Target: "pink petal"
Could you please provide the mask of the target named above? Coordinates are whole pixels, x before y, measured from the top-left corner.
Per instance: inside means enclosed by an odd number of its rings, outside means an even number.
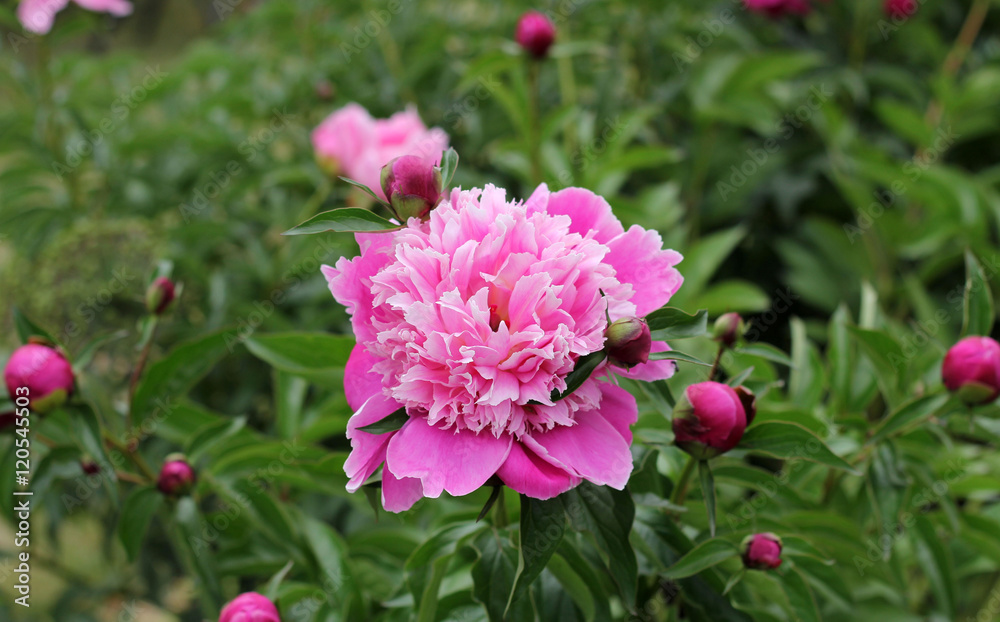
[[[562,469],[545,461],[518,442],[514,442],[506,460],[496,473],[507,486],[518,492],[537,499],[550,499],[578,485],[581,480]]]
[[[356,339],[360,342],[374,341],[375,332],[371,320],[374,299],[371,289],[371,277],[388,264],[392,258],[390,252],[393,246],[392,236],[387,234],[356,234],[356,238],[361,249],[360,255],[352,259],[341,257],[335,267],[324,265],[320,268],[328,282],[328,286],[335,299],[346,307],[350,314]]]
[[[684,278],[673,267],[682,260],[682,256],[675,251],[662,249],[662,239],[657,231],[648,231],[634,224],[629,230],[606,243],[611,250],[605,260],[615,268],[617,279],[623,283],[630,283],[633,287],[634,293],[631,300],[636,306],[637,316],[644,316],[666,304],[670,298],[681,286]]]
[[[372,371],[374,363],[378,360],[373,356],[364,345],[357,344],[352,350],[344,372],[344,386],[347,403],[352,410],[357,411],[371,396],[383,394],[382,375]]]
[[[638,407],[634,396],[623,388],[607,383],[600,383],[602,397],[599,408],[601,416],[608,421],[629,445],[633,442],[630,426],[636,423],[638,416]]]
[[[88,10],[96,12],[105,12],[119,17],[131,14],[133,9],[131,3],[126,0],[73,0],[76,4]]]
[[[423,495],[423,488],[420,480],[412,478],[396,478],[388,469],[384,467],[382,478],[382,505],[386,511],[397,513],[409,510]]]
[[[383,395],[379,394],[369,398],[350,419],[348,423],[346,437],[351,440],[352,450],[345,462],[344,469],[349,479],[346,489],[350,492],[355,492],[378,468],[385,460],[387,445],[395,433],[371,434],[357,429],[376,422],[399,409],[402,405]]]
[[[637,365],[628,370],[622,368],[614,367],[615,373],[621,376],[643,381],[652,381],[670,378],[675,373],[676,367],[673,361],[667,360],[662,360],[658,361],[650,361],[646,363]],[[651,343],[650,353],[662,352],[671,350],[665,342],[659,341],[655,341]]]
[[[568,230],[586,236],[589,231],[594,231],[594,240],[606,244],[612,239],[624,232],[624,228],[605,199],[584,188],[569,187],[549,195],[547,213],[552,214],[563,214],[571,217],[572,223]]]
[[[477,434],[468,430],[443,430],[430,426],[424,418],[412,418],[394,435],[387,448],[386,463],[395,476],[416,478],[422,482],[425,496],[437,498],[443,490],[454,496],[466,495],[481,487],[500,467],[506,459],[510,450],[512,439],[508,434],[498,438],[488,433]]]
[[[52,28],[56,14],[65,8],[69,0],[22,0],[17,7],[17,17],[26,30],[38,34],[48,33]]]
[[[576,413],[576,425],[569,427],[560,426],[544,432],[523,436],[521,440],[529,448],[547,461],[597,485],[608,485],[618,489],[624,489],[632,469],[632,460],[629,445],[615,427],[597,411]]]

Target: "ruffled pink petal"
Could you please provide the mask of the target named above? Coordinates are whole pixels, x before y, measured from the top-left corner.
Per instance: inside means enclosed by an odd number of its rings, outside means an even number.
[[[66,7],[69,0],[22,0],[17,7],[17,17],[25,29],[36,34],[44,34],[50,31],[54,23],[55,15]]]
[[[397,513],[409,510],[423,495],[423,487],[420,479],[408,478],[396,478],[388,469],[384,467],[382,478],[382,503],[385,510],[390,512]]]
[[[521,441],[531,450],[547,461],[597,485],[608,485],[618,489],[624,489],[632,469],[632,459],[628,444],[614,426],[597,411],[576,413],[576,425],[569,427],[560,426],[544,432],[523,436]]]
[[[507,486],[520,493],[536,499],[550,499],[578,485],[581,479],[543,460],[518,442],[514,442],[506,460],[496,473]]]
[[[355,411],[359,410],[370,397],[382,394],[382,375],[374,372],[373,367],[378,360],[364,345],[356,344],[352,351],[344,370],[344,384],[346,401],[351,409]]]
[[[412,418],[393,437],[387,448],[386,463],[393,474],[400,478],[411,477],[422,481],[424,496],[437,498],[443,490],[454,496],[466,495],[481,487],[501,466],[509,454],[512,438],[508,435],[497,438],[487,432],[477,434],[468,430],[444,430],[431,426],[422,418]]]
[[[680,287],[683,281],[681,274],[673,267],[682,260],[682,256],[674,250],[664,250],[661,236],[655,231],[649,230],[633,225],[628,231],[607,242],[610,252],[605,260],[615,268],[617,279],[624,283],[630,283],[633,287],[634,293],[630,301],[636,305],[637,316],[644,316],[666,304],[670,298]]]
[[[636,423],[638,416],[638,407],[634,396],[623,388],[607,383],[601,383],[602,398],[599,409],[602,417],[608,421],[629,445],[633,442],[630,427]]]
[[[589,231],[594,231],[593,238],[601,243],[606,244],[611,240],[624,232],[623,226],[613,213],[611,207],[604,198],[584,188],[569,187],[549,195],[547,211],[550,214],[560,214],[569,216],[573,222],[569,228],[571,232],[586,236]]]
[[[613,368],[616,374],[632,379],[650,382],[669,378],[673,376],[676,370],[675,362],[668,360],[660,360],[658,361],[652,361],[634,366],[630,369],[626,369],[617,367]],[[650,353],[669,351],[670,347],[665,342],[659,341],[655,341],[651,343]]]
[[[360,255],[352,259],[341,257],[334,268],[325,264],[320,268],[328,282],[328,286],[335,299],[346,307],[351,316],[352,325],[357,342],[363,343],[375,340],[375,332],[372,326],[372,311],[374,303],[374,297],[371,290],[371,278],[393,259],[391,252],[393,245],[392,236],[388,234],[366,234],[358,233],[356,238],[361,249]]]
[[[131,14],[133,9],[132,4],[126,0],[73,0],[76,4],[90,11],[108,13],[120,17]]]
[[[355,492],[378,468],[385,460],[387,445],[395,433],[371,434],[357,429],[377,422],[402,406],[384,395],[378,394],[367,400],[362,406],[349,420],[346,435],[351,440],[352,450],[345,462],[344,469],[349,479],[346,489],[350,492]]]

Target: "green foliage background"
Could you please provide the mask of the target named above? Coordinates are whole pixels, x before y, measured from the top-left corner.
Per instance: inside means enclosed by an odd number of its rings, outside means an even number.
[[[524,198],[538,182],[586,187],[606,196],[623,222],[657,229],[683,256],[684,286],[670,304],[692,313],[739,311],[752,322],[745,350],[723,359],[723,371],[758,392],[760,422],[793,422],[819,438],[857,474],[819,462],[799,435],[782,451],[741,448],[714,462],[720,537],[708,537],[704,496],[695,485],[682,513],[668,502],[685,457],[671,445],[670,404],[655,389],[629,385],[641,399],[630,493],[584,487],[538,516],[569,516],[555,555],[514,611],[517,620],[677,619],[679,601],[690,620],[876,620],[882,622],[974,619],[1000,598],[1000,522],[997,406],[982,407],[973,415],[944,398],[938,374],[943,353],[961,334],[988,334],[993,327],[1000,216],[1000,37],[995,1],[928,1],[905,23],[888,20],[876,0],[829,0],[804,18],[767,19],[731,1],[523,2],[137,1],[134,16],[119,22],[71,7],[46,37],[23,37],[11,1],[0,5],[0,354],[15,348],[14,304],[60,340],[82,368],[81,391],[95,409],[64,409],[34,428],[54,441],[54,450],[36,442],[35,592],[30,618],[15,610],[5,574],[0,617],[36,620],[202,620],[239,591],[259,589],[277,597],[287,620],[477,620],[502,613],[517,573],[524,517],[515,494],[505,499],[513,526],[496,514],[473,523],[490,492],[423,502],[406,515],[373,514],[364,497],[344,492],[347,408],[341,389],[342,368],[353,340],[345,311],[331,299],[318,267],[358,250],[349,235],[279,236],[310,215],[350,202],[349,186],[326,178],[314,162],[308,134],[331,110],[355,100],[381,118],[413,103],[427,123],[445,129],[462,158],[455,183],[467,187],[495,183]],[[139,457],[154,470],[171,451],[186,450],[201,475],[196,499],[168,505],[142,486],[80,472],[81,452],[141,475],[122,449],[103,447],[97,423],[113,437],[139,438]],[[164,259],[185,287],[178,305],[156,331],[150,369],[131,404],[126,390],[142,333],[144,285]],[[540,70],[542,117],[532,125],[527,66],[511,39],[517,17],[528,8],[557,15],[558,45]],[[751,573],[721,596],[740,565],[728,549],[754,530],[785,536],[788,562],[781,573]],[[703,543],[721,562],[682,578],[673,564]],[[705,361],[715,355],[713,342],[697,330],[672,345]],[[0,503],[9,509],[12,452],[4,442]],[[672,392],[705,377],[705,369],[682,363]],[[110,334],[92,357],[86,344]],[[147,532],[138,515],[156,509]],[[607,511],[634,507],[632,520]]]

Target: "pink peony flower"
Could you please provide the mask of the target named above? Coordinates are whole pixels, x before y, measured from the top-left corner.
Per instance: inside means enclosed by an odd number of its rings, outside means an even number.
[[[353,493],[383,464],[382,493],[384,508],[394,512],[406,510],[422,497],[437,497],[444,491],[456,496],[472,493],[495,474],[514,490],[539,499],[551,498],[586,480],[623,489],[632,468],[629,427],[637,418],[637,405],[631,394],[609,382],[607,362],[574,392],[560,401],[551,400],[552,391],[560,391],[579,357],[603,349],[607,310],[612,319],[644,315],[666,303],[683,281],[673,266],[682,259],[675,251],[663,250],[660,235],[634,225],[626,232],[604,199],[584,189],[570,188],[552,193],[542,184],[525,203],[506,201],[505,190],[488,185],[484,190],[453,191],[424,221],[410,220],[408,227],[393,233],[357,234],[362,255],[322,268],[332,293],[350,312],[357,341],[345,371],[345,394],[355,412],[347,427],[353,450],[344,466]],[[359,430],[405,406],[409,418],[399,431],[375,435]],[[670,361],[655,361],[618,373],[645,380],[670,377],[674,368]],[[661,341],[653,350],[667,349]]]
[[[312,141],[314,150],[322,166],[329,172],[343,175],[366,185],[382,198],[386,198],[381,188],[380,177],[381,170],[390,160],[405,155],[415,155],[434,165],[439,165],[442,153],[448,146],[449,141],[446,133],[439,128],[427,129],[414,108],[408,108],[384,120],[376,120],[360,105],[351,103],[332,114],[312,131]]]
[[[515,37],[518,44],[535,58],[544,58],[555,39],[555,28],[551,21],[542,13],[535,11],[527,11],[519,20],[516,27]]]
[[[59,351],[49,346],[36,343],[29,343],[18,348],[11,356],[4,370],[4,380],[12,400],[19,396],[18,389],[27,388],[30,408],[39,413],[45,413],[64,403],[74,390],[74,375],[71,365]]]
[[[809,13],[812,7],[807,0],[744,0],[744,4],[749,10],[760,13],[764,13],[775,18],[788,14],[805,15]]]
[[[674,410],[672,425],[677,446],[698,460],[706,460],[731,450],[738,444],[755,413],[755,400],[753,394],[743,388],[736,390],[723,383],[708,381],[688,386]]]
[[[742,546],[743,550],[742,558],[746,568],[758,570],[776,569],[781,565],[782,561],[780,557],[782,550],[782,540],[773,533],[752,534],[743,540]]]
[[[886,14],[891,18],[904,20],[915,13],[918,7],[916,0],[885,0],[883,7]]]
[[[278,610],[270,600],[262,595],[254,592],[249,592],[240,595],[225,606],[220,615],[219,622],[281,622]]]
[[[417,156],[407,155],[393,159],[381,169],[381,188],[396,215],[403,221],[412,217],[423,218],[442,200],[443,179],[441,169]]]
[[[961,400],[970,405],[981,404],[995,400],[1000,393],[1000,343],[989,337],[971,336],[959,341],[948,350],[942,365],[942,379],[949,391],[956,393]]]
[[[46,34],[51,30],[56,14],[65,8],[70,0],[22,0],[17,6],[17,17],[25,29],[36,34]],[[131,14],[133,8],[131,3],[126,0],[72,0],[78,5],[90,11],[108,13],[120,17]]]

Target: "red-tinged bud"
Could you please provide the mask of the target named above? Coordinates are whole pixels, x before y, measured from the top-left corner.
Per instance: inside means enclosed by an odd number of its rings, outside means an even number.
[[[15,400],[19,397],[23,397],[26,388],[30,407],[35,413],[43,414],[63,404],[72,393],[74,386],[74,375],[71,365],[58,350],[50,346],[37,343],[29,343],[14,351],[4,370],[4,379],[11,399]]]
[[[281,622],[278,610],[272,602],[261,594],[249,592],[240,595],[224,607],[220,615],[219,622]]]
[[[778,536],[772,533],[761,533],[748,536],[743,541],[741,546],[743,563],[747,569],[762,570],[777,569],[781,564],[782,541]]]
[[[394,159],[383,167],[381,173],[381,186],[384,193],[397,216],[404,223],[410,218],[424,218],[442,199],[443,182],[441,169],[423,158],[413,155],[406,155]]]
[[[157,483],[158,488],[164,495],[175,497],[185,495],[192,490],[196,481],[196,474],[184,456],[180,454],[173,454],[168,456],[160,472]]]
[[[648,361],[651,345],[651,334],[648,325],[642,318],[622,318],[610,324],[605,332],[606,340],[605,346],[610,362],[621,367],[629,368]]]
[[[517,43],[534,57],[539,59],[545,57],[555,38],[555,28],[551,21],[542,13],[535,11],[529,11],[522,16],[517,24],[515,36]]]
[[[967,404],[976,405],[993,401],[1000,393],[1000,343],[988,337],[970,336],[959,341],[947,352],[942,365],[942,376],[945,386]]]
[[[172,281],[165,277],[158,277],[149,286],[146,293],[146,306],[148,311],[155,315],[161,315],[169,308],[175,297],[175,287]]]
[[[712,381],[708,381],[688,386],[674,409],[672,424],[676,445],[698,460],[706,460],[731,450],[739,443],[752,415],[748,414],[746,403],[754,410],[752,393],[744,389],[740,392],[724,384]]]
[[[85,459],[80,461],[81,468],[85,474],[90,475],[95,475],[100,473],[100,466],[94,461],[90,459]]]
[[[917,4],[916,0],[885,0],[883,7],[885,14],[892,18],[903,20],[914,14],[917,10]]]

